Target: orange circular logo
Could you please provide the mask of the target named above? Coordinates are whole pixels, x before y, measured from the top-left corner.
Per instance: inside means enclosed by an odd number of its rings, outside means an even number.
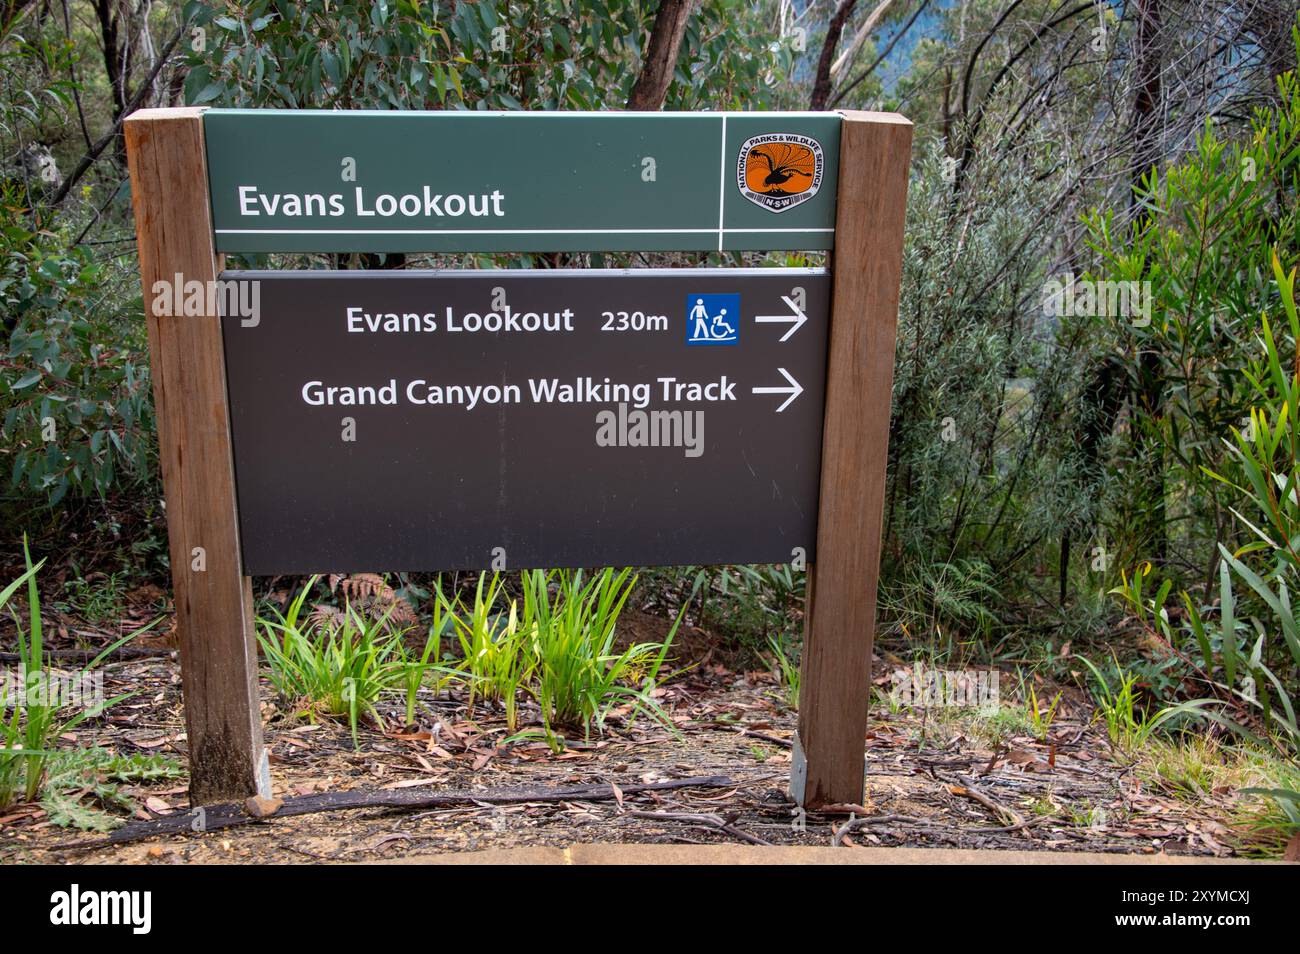
[[[815,139],[793,134],[766,134],[746,140],[739,153],[737,170],[738,188],[749,200],[774,212],[782,212],[812,198],[820,187],[824,164],[822,147]]]

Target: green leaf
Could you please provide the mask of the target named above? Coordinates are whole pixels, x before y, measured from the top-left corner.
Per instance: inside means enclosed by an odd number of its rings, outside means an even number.
[[[224,82],[214,81],[205,86],[191,101],[191,105],[200,105],[215,100],[224,92],[225,88]]]
[[[1291,611],[1285,583],[1280,583],[1280,593],[1276,593],[1262,578],[1243,563],[1223,550],[1225,557],[1236,574],[1248,584],[1268,605],[1273,611],[1294,659],[1300,664],[1300,637],[1297,633],[1296,621]]]
[[[1220,563],[1220,579],[1222,651],[1226,679],[1229,684],[1235,684],[1238,658],[1235,629],[1234,604],[1231,576],[1227,560],[1232,559],[1224,547],[1220,546],[1221,554],[1225,560]]]

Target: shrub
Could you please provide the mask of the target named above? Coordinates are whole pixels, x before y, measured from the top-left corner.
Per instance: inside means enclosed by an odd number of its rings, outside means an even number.
[[[503,581],[496,573],[489,579],[480,573],[476,588],[473,606],[467,609],[459,599],[450,602],[443,594],[440,585],[436,590],[436,599],[453,622],[463,657],[462,667],[469,680],[469,704],[473,705],[476,697],[504,705],[508,727],[515,730],[518,720],[518,692],[532,673],[536,658],[531,651],[535,622],[526,615],[522,621],[519,617],[517,604],[513,600],[504,614],[497,610],[497,602],[503,590]]]
[[[0,810],[18,801],[35,802],[46,790],[47,775],[51,761],[56,755],[53,747],[59,737],[132,695],[128,693],[109,699],[96,701],[69,716],[61,693],[51,691],[56,685],[44,647],[40,602],[36,579],[44,560],[34,565],[24,540],[25,572],[0,592],[0,609],[9,608],[16,627],[21,697],[3,699],[3,707],[10,710],[6,716],[0,708]],[[138,631],[116,641],[79,670],[73,678],[81,681],[114,650],[136,636]],[[27,618],[25,623],[8,605],[10,600],[25,584],[27,592]]]
[[[1114,460],[1110,532],[1129,562],[1146,557],[1170,567],[1186,566],[1208,585],[1215,576],[1219,546],[1234,539],[1231,514],[1221,506],[1212,474],[1224,467],[1231,446],[1222,439],[1248,419],[1254,395],[1245,371],[1252,337],[1258,333],[1260,311],[1278,307],[1269,261],[1272,249],[1289,261],[1300,249],[1300,214],[1296,186],[1300,171],[1300,81],[1293,71],[1279,78],[1279,104],[1255,114],[1249,139],[1231,144],[1208,122],[1189,154],[1162,174],[1147,176],[1137,194],[1138,217],[1131,223],[1111,209],[1088,216],[1089,242],[1102,256],[1098,279],[1149,284],[1149,311],[1139,320],[1120,314],[1087,319],[1105,344],[1119,351],[1111,366],[1119,373],[1128,409],[1128,433],[1123,453]]]
[[[1300,475],[1295,468],[1300,444],[1300,325],[1295,296],[1296,270],[1286,273],[1275,256],[1273,269],[1287,323],[1277,328],[1264,315],[1259,326],[1259,351],[1244,370],[1253,398],[1248,427],[1234,431],[1224,472],[1210,475],[1233,492],[1231,511],[1253,537],[1233,552],[1220,544],[1218,607],[1201,607],[1188,591],[1181,592],[1184,621],[1178,625],[1165,605],[1175,581],[1168,577],[1149,595],[1150,563],[1142,567],[1118,591],[1150,631],[1186,660],[1199,656],[1201,681],[1216,694],[1174,708],[1184,713],[1208,717],[1244,735],[1257,739],[1244,717],[1254,713],[1265,737],[1290,758],[1300,752],[1300,729],[1295,708],[1300,701],[1300,625],[1291,596],[1300,588],[1300,557],[1295,550],[1300,539]],[[1300,797],[1294,790],[1268,790],[1288,817],[1293,816]]]
[[[668,721],[652,698],[668,651],[680,621],[680,615],[662,643],[636,643],[619,652],[614,647],[616,622],[636,581],[627,568],[617,574],[607,568],[586,581],[582,573],[532,571],[523,575],[525,619],[533,622],[533,650],[536,656],[535,677],[531,690],[541,708],[548,738],[555,746],[554,729],[573,726],[589,736],[592,726],[602,728],[607,714],[618,705],[630,704],[633,718],[643,710]],[[556,592],[552,598],[550,588],[553,582]]]
[[[311,108],[596,110],[626,103],[637,74],[650,9],[629,0],[576,4],[548,0],[527,4],[356,4],[311,0],[290,6],[265,0],[243,4],[240,17],[230,16],[222,3],[194,3],[195,22],[208,32],[205,50],[192,56],[184,91],[190,104]],[[726,108],[740,102],[753,109],[776,96],[774,68],[789,76],[791,47],[773,37],[773,25],[758,9],[719,0],[707,0],[693,18],[682,43],[677,70],[697,80],[672,84],[669,109]]]
[[[634,643],[619,653],[614,646],[618,618],[636,582],[629,570],[606,569],[587,579],[581,571],[532,571],[521,574],[522,601],[512,599],[504,611],[497,607],[505,588],[499,575],[479,576],[472,608],[447,598],[438,587],[437,596],[456,631],[464,657],[462,668],[469,681],[471,705],[476,696],[504,705],[508,727],[518,729],[520,695],[529,694],[539,705],[545,738],[556,751],[563,748],[559,730],[577,727],[586,737],[594,727],[601,730],[611,710],[630,705],[631,719],[645,711],[669,724],[652,695],[660,683],[665,658],[681,619],[680,614],[663,643]]]
[[[143,321],[138,298],[123,309],[118,275],[60,232],[35,231],[21,220],[11,193],[0,195],[0,312],[6,316],[0,361],[5,369],[0,385],[0,466],[9,486],[54,506],[68,495],[102,495],[139,481],[151,481],[155,451],[154,424]]]
[[[258,640],[271,671],[272,682],[280,698],[313,718],[318,713],[347,719],[355,745],[359,746],[358,723],[363,714],[383,726],[376,704],[383,693],[404,683],[405,670],[399,649],[404,631],[389,627],[391,608],[377,619],[364,618],[349,602],[338,616],[322,614],[304,618],[304,602],[319,578],[313,575],[283,613],[273,611],[274,619],[259,619]]]

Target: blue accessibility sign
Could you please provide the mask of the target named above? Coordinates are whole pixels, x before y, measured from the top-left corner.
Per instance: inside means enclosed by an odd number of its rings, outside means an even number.
[[[734,345],[738,343],[741,313],[740,308],[740,293],[724,294],[690,294],[686,300],[686,344],[691,345]]]

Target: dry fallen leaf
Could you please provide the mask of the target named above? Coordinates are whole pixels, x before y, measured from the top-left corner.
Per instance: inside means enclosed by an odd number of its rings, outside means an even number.
[[[402,741],[430,741],[433,737],[433,733],[425,730],[418,730],[410,732],[401,731],[397,732],[386,732],[385,736],[392,739]]]
[[[1008,763],[1022,766],[1027,772],[1048,773],[1052,770],[1049,764],[1041,760],[1031,752],[1023,749],[1014,749],[1005,756]]]

